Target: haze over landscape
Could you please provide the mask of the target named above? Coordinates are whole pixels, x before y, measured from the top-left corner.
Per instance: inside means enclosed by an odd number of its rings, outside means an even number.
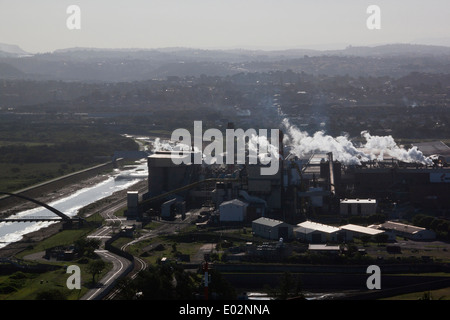
[[[450,45],[448,13],[450,9],[448,1],[439,0],[421,1],[363,1],[350,0],[338,1],[253,0],[243,1],[198,0],[146,1],[139,0],[123,1],[66,1],[46,0],[37,2],[24,0],[15,1],[5,0],[0,2],[0,42],[20,45],[26,52],[37,53],[49,52],[59,49],[75,47],[114,48],[149,48],[182,47],[209,49],[263,49],[267,50],[300,48],[307,49],[342,49],[349,45],[377,45],[391,43],[408,43],[438,45]],[[369,30],[365,24],[370,15],[366,12],[368,7],[374,4],[381,8],[381,30]],[[70,14],[65,12],[70,5],[76,5],[80,7],[81,30],[69,30],[65,24]]]
[[[167,315],[202,314],[202,309],[188,309],[185,300],[260,300],[247,312],[275,314],[288,309],[275,310],[268,300],[402,299],[430,300],[450,295],[450,45],[449,0],[339,0],[107,0],[0,0],[0,300],[172,300]],[[185,157],[195,163],[178,163],[180,147],[190,153]],[[61,212],[35,209],[31,203],[46,207],[56,205]],[[68,264],[81,270],[68,279]],[[226,154],[226,163],[214,162]]]

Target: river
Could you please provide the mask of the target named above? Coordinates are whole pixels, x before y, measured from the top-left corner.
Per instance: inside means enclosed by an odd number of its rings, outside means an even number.
[[[82,189],[67,197],[57,200],[48,204],[71,217],[76,215],[79,209],[89,204],[111,195],[115,192],[125,189],[145,178],[147,174],[147,163],[143,161],[131,167],[126,167],[119,171],[115,171],[107,175],[107,179],[93,186]],[[0,249],[11,243],[19,241],[27,234],[48,226],[56,222],[4,222],[0,224]],[[9,218],[28,217],[44,217],[48,216],[58,218],[53,212],[41,207],[40,207],[17,213]]]

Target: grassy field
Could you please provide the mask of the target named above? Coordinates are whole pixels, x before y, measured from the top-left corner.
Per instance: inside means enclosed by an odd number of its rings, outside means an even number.
[[[142,241],[127,248],[127,252],[140,257],[150,264],[156,264],[161,258],[166,257],[166,258],[176,260],[179,254],[190,255],[188,256],[193,257],[204,243],[200,242],[180,243],[169,239],[161,238],[155,238]],[[114,242],[114,246],[120,247],[131,240],[127,238],[121,238]]]
[[[2,170],[0,170],[0,191],[12,192],[46,181],[53,179],[57,177],[72,173],[87,168],[80,164],[74,164],[68,165],[61,162],[51,162],[49,163],[26,163],[20,164],[0,163]]]
[[[77,300],[89,291],[92,285],[91,281],[92,277],[87,270],[87,263],[82,263],[75,261],[60,263],[63,267],[58,270],[37,274],[17,272],[12,275],[4,276],[0,276],[0,300],[36,300],[40,293],[47,292],[51,290],[58,290],[68,300]],[[66,282],[70,275],[66,271],[64,267],[70,265],[78,265],[81,270],[81,290],[69,290],[66,285]],[[100,279],[110,270],[112,266],[107,264],[107,267],[95,279]],[[1,293],[4,287],[16,289],[9,293]]]
[[[0,129],[0,185],[0,191],[12,192],[68,174],[100,164],[111,158],[116,150],[138,150],[139,146],[131,139],[102,130],[94,126],[71,124],[60,124],[36,123],[31,126],[27,124],[2,122]]]
[[[64,230],[53,235],[41,241],[35,245],[23,251],[16,255],[17,258],[22,259],[26,256],[35,253],[40,252],[52,247],[68,245],[73,244],[77,240],[87,235],[96,229],[96,224],[91,222],[99,222],[100,218],[98,213],[97,213],[86,219],[90,223],[80,229]]]
[[[62,293],[66,300],[77,300],[86,293],[92,285],[92,276],[88,271],[88,265],[92,258],[87,258],[83,257],[74,261],[67,261],[45,262],[48,264],[59,266],[59,269],[39,274],[17,272],[11,275],[0,276],[0,300],[35,300],[40,293],[51,290],[57,290]],[[91,224],[81,229],[67,230],[62,231],[42,241],[22,252],[16,255],[17,259],[22,259],[28,255],[41,252],[49,248],[56,246],[73,244],[76,240],[84,237],[95,229],[95,224]],[[80,267],[81,273],[81,290],[69,290],[66,285],[66,281],[70,275],[66,273],[65,267],[71,265],[76,265]],[[106,268],[95,278],[100,279],[111,269],[112,265],[107,264]],[[86,219],[89,221],[99,221],[97,214]],[[33,262],[28,263],[33,264]]]

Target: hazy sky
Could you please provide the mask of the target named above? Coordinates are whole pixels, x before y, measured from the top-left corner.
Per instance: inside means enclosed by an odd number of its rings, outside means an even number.
[[[69,47],[125,48],[154,48],[169,47],[278,49],[289,48],[342,48],[348,45],[372,45],[390,43],[417,43],[450,45],[450,0],[444,0],[246,0],[126,0],[0,0],[0,43],[15,44],[30,52],[46,52]],[[70,15],[65,12],[69,5],[78,5],[81,10],[81,30],[69,30],[65,24]],[[369,30],[365,24],[370,15],[366,11],[369,5],[378,5],[381,10],[381,30]]]

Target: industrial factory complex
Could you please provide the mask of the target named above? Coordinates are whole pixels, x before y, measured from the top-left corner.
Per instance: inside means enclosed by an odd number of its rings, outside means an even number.
[[[357,165],[347,165],[336,160],[333,153],[311,153],[303,157],[297,157],[285,148],[280,148],[279,169],[276,175],[262,175],[260,169],[263,164],[218,165],[190,164],[174,164],[172,157],[180,156],[174,151],[156,151],[148,157],[148,192],[141,197],[135,192],[128,192],[128,207],[126,214],[128,218],[137,220],[155,216],[170,220],[177,216],[183,216],[191,208],[207,208],[198,221],[197,226],[251,226],[253,234],[269,240],[294,239],[310,243],[345,243],[356,237],[366,236],[374,238],[383,233],[390,241],[399,236],[414,240],[433,240],[437,236],[434,232],[405,223],[405,207],[429,211],[444,217],[450,209],[450,169],[447,165],[450,158],[450,148],[442,142],[418,143],[418,148],[433,162],[429,164],[409,163],[393,158],[363,162]],[[367,225],[341,223],[350,217],[370,217],[379,214],[386,215],[386,222]]]

